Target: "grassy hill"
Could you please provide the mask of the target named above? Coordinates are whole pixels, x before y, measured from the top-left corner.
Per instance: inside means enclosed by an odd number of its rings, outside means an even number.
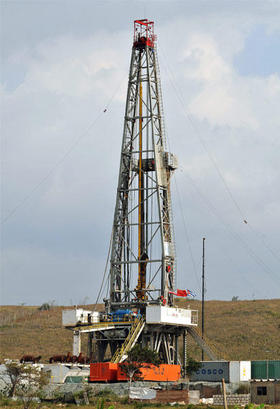
[[[207,301],[205,305],[205,332],[208,342],[218,354],[220,358],[231,360],[280,359],[280,298],[271,300],[235,301]],[[19,358],[24,354],[42,355],[42,361],[46,361],[52,355],[72,351],[72,333],[62,327],[61,318],[62,310],[69,307],[56,306],[47,311],[40,311],[36,306],[1,306],[0,311],[0,346],[1,350],[0,361],[6,358]],[[179,298],[175,303],[181,307],[185,307],[189,304],[192,309],[198,309],[200,317],[201,306],[199,301],[188,301]],[[200,360],[201,353],[199,348],[189,336],[188,341],[190,356]],[[86,354],[86,336],[83,336],[82,349]],[[91,310],[92,306],[84,306],[84,308]]]

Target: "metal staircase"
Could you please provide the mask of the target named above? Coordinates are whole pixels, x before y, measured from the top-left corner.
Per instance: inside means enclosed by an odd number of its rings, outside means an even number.
[[[193,327],[189,327],[188,326],[187,331],[193,338],[196,342],[203,350],[209,357],[211,360],[216,361],[218,358],[218,353],[215,351],[214,353],[213,349],[216,349],[212,346],[212,344],[210,348],[208,342],[206,343],[205,341],[199,333],[198,330]]]
[[[123,361],[127,356],[127,354],[135,344],[145,325],[145,321],[143,317],[138,318],[140,319],[135,320],[135,321],[131,327],[131,328],[127,337],[121,347],[118,348],[113,356],[111,360],[112,363],[119,363]]]

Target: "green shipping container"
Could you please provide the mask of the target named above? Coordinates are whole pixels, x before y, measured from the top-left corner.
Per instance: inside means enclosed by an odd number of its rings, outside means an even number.
[[[252,361],[251,364],[251,378],[254,379],[280,379],[280,360],[264,360],[262,361]]]

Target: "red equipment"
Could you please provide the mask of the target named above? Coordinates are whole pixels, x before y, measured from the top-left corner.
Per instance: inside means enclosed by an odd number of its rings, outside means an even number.
[[[154,43],[156,39],[156,37],[154,34],[154,22],[146,19],[141,19],[143,20],[135,20],[134,23],[134,42],[133,44],[135,48],[145,48],[146,45],[152,48],[154,47]]]
[[[113,363],[109,362],[100,362],[96,363],[91,363],[90,366],[90,371],[89,382],[109,382],[116,381],[117,377],[117,374],[118,364]]]
[[[120,364],[116,364],[109,362],[103,362],[98,363],[90,363],[90,371],[89,382],[106,382],[127,381],[128,379],[126,375],[122,371]],[[140,369],[142,377],[144,381],[178,381],[180,378],[180,365],[174,365],[162,364],[158,366],[152,365],[147,366]]]

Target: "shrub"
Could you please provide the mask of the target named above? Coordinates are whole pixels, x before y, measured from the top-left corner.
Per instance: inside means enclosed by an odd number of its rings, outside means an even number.
[[[237,394],[248,394],[250,390],[250,389],[249,385],[245,384],[240,384],[236,391]]]
[[[51,309],[51,307],[49,303],[44,303],[37,309],[41,311],[46,311]]]

